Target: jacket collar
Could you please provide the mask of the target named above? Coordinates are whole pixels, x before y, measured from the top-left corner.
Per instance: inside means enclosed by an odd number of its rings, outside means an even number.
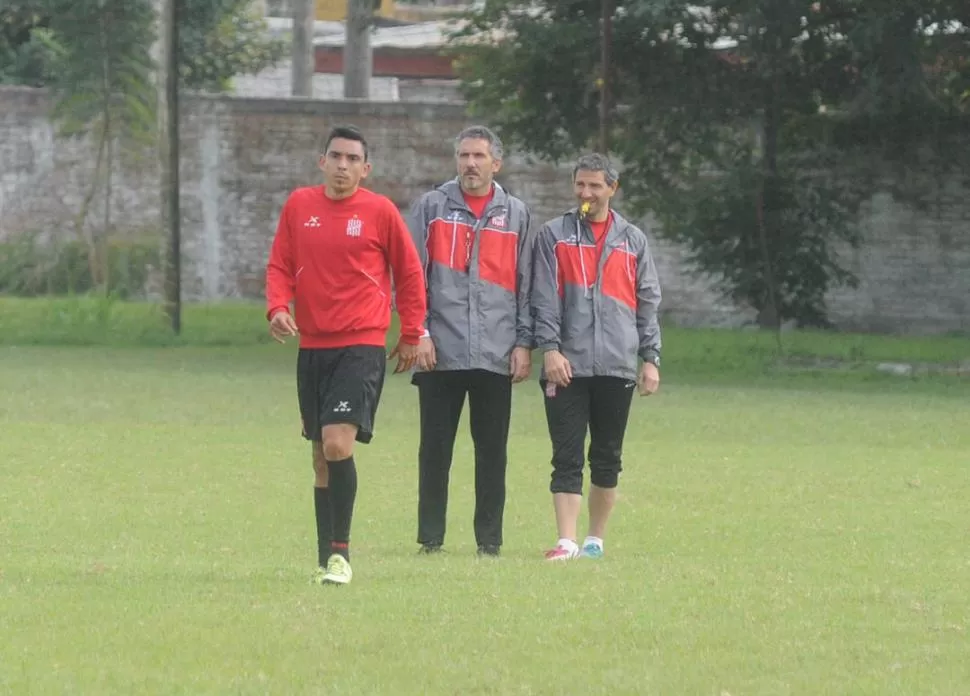
[[[438,186],[437,190],[445,194],[448,201],[449,207],[455,209],[468,210],[457,177]],[[486,212],[496,209],[503,208],[508,205],[508,194],[497,182],[493,182],[494,190],[494,194],[492,199],[486,209]]]
[[[613,216],[613,224],[607,234],[608,239],[618,234],[626,234],[627,228],[632,224],[614,208],[609,208]],[[587,225],[583,226],[579,225],[579,208],[577,206],[568,210],[564,215],[564,230],[570,229],[575,230],[578,228],[582,230],[585,237]]]

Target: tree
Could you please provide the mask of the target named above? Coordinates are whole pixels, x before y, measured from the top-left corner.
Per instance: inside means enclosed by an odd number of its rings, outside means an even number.
[[[180,15],[183,19],[179,28],[179,46],[181,83],[185,88],[217,92],[229,90],[232,76],[247,73],[254,74],[278,62],[287,53],[284,41],[268,37],[266,22],[250,0],[180,0],[183,4]]]
[[[180,26],[180,78],[182,87],[213,92],[228,91],[234,74],[255,73],[279,61],[285,55],[285,45],[281,40],[268,37],[266,23],[249,0],[180,0],[183,4],[183,21]],[[20,0],[0,8],[0,82],[41,87],[51,84],[54,77],[54,56],[50,46],[60,39],[52,28],[55,23],[53,8],[59,6],[58,0]],[[81,2],[71,14],[79,30],[98,22],[97,17],[85,13],[96,5]]]
[[[716,279],[729,297],[757,309],[761,326],[777,326],[788,318],[804,325],[825,325],[825,294],[831,286],[855,281],[839,263],[836,246],[860,244],[854,216],[865,192],[831,176],[844,159],[844,140],[858,134],[859,122],[877,112],[890,123],[884,99],[905,80],[927,83],[921,69],[902,75],[880,62],[905,25],[922,49],[915,58],[918,68],[941,51],[926,44],[912,15],[898,16],[900,3],[844,2],[820,3],[807,0],[720,0],[701,7],[683,2],[656,0],[618,0],[612,23],[612,54],[618,57],[608,68],[607,119],[613,153],[624,163],[623,199],[637,213],[653,212],[661,222],[660,234],[684,245],[697,270]],[[473,110],[488,115],[509,141],[552,161],[591,147],[601,120],[600,1],[537,2],[527,10],[508,0],[491,0],[466,16],[467,23],[456,32],[464,90]],[[958,3],[938,0],[935,13],[922,12],[920,20],[955,18]],[[926,113],[927,102],[912,100],[910,113]]]
[[[154,91],[151,78],[153,66],[149,53],[153,35],[154,11],[149,0],[49,0],[50,28],[58,43],[52,43],[54,76],[51,86],[56,102],[52,116],[62,137],[93,137],[95,145],[95,159],[84,197],[74,221],[76,235],[87,243],[89,263],[93,286],[107,288],[107,256],[104,243],[111,230],[112,175],[116,162],[116,147],[120,147],[121,154],[135,156],[154,140]],[[100,190],[103,202],[101,225],[93,228],[87,225],[91,206]]]
[[[52,68],[54,57],[54,51],[51,46],[53,42],[49,26],[49,18],[39,13],[32,3],[22,2],[7,2],[0,9],[0,84],[20,84],[28,86],[41,86],[53,79]]]

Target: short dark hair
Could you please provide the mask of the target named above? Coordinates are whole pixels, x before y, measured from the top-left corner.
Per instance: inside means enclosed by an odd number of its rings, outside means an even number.
[[[581,156],[577,161],[573,170],[573,177],[574,181],[579,171],[603,172],[605,181],[608,186],[611,186],[618,181],[619,174],[616,168],[605,155],[594,152]]]
[[[324,154],[329,150],[329,146],[333,140],[338,138],[361,142],[364,153],[364,160],[367,161],[368,157],[368,147],[366,139],[357,127],[349,125],[340,125],[332,128],[328,135],[324,148]]]

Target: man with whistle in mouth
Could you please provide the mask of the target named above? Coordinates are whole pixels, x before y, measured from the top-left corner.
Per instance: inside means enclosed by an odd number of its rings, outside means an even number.
[[[593,153],[580,158],[573,169],[573,186],[578,206],[543,225],[537,234],[532,292],[536,348],[544,357],[540,380],[552,450],[551,485],[559,542],[544,555],[550,561],[603,557],[606,525],[615,503],[623,442],[635,387],[643,397],[658,390],[661,341],[658,312],[661,295],[658,276],[645,233],[610,207],[618,186],[618,172],[604,155]],[[577,543],[577,529],[582,503],[586,431],[590,433],[589,459],[590,477],[588,534],[581,545]]]

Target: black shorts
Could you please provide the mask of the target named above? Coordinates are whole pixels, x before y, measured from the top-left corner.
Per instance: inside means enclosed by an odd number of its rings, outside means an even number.
[[[313,349],[299,348],[297,364],[297,388],[304,438],[320,442],[322,428],[327,425],[350,424],[358,426],[357,441],[367,443],[371,441],[386,370],[386,353],[382,346],[356,345],[342,348]]]

